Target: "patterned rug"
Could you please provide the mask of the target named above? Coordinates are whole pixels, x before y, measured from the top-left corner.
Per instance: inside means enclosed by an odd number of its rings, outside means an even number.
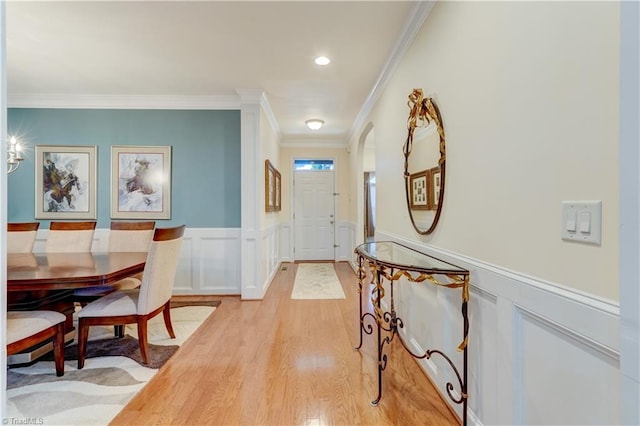
[[[292,290],[291,299],[345,299],[345,295],[340,282],[335,272],[334,263],[300,263],[297,268],[293,291]]]
[[[172,324],[177,338],[169,339],[161,314],[155,317],[148,323],[150,367],[142,365],[139,353],[136,325],[128,325],[125,330],[125,338],[113,339],[113,327],[91,327],[85,366],[82,370],[77,370],[77,352],[75,342],[65,348],[65,375],[56,378],[53,360],[44,359],[26,367],[10,368],[7,372],[7,412],[5,418],[20,419],[38,419],[36,424],[57,425],[107,425],[133,397],[157,372],[160,367],[178,350],[180,345],[193,333],[216,308],[212,306],[183,306],[171,308]]]

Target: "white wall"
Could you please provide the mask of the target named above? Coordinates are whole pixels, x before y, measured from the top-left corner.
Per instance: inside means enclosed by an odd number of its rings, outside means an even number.
[[[365,123],[375,127],[377,194],[377,239],[398,241],[471,270],[470,401],[470,421],[480,424],[615,424],[621,422],[619,317],[618,228],[618,181],[620,4],[613,2],[437,2]],[[413,229],[405,206],[402,143],[406,135],[407,97],[413,88],[422,88],[440,106],[447,140],[447,183],[442,217],[434,235],[420,237]],[[461,330],[458,298],[445,290],[401,283],[398,287],[398,313],[406,322],[406,339],[416,350],[439,349],[452,350],[457,363],[461,361],[455,350]],[[593,247],[560,240],[561,205],[562,200],[603,200],[602,245]],[[435,361],[420,364],[442,391],[451,372]],[[355,134],[351,151],[355,157],[362,132]],[[350,221],[358,223],[359,208]],[[362,152],[351,164],[362,162]]]
[[[640,265],[638,261],[640,257],[640,81],[640,2],[626,2],[621,5],[621,90],[620,103],[621,107],[620,128],[620,171],[620,257],[619,264],[621,281],[620,302],[621,318],[620,331],[621,373],[621,392],[623,396],[623,424],[640,424],[640,337]]]
[[[421,87],[436,100],[442,113],[447,141],[447,183],[443,214],[435,234],[420,240],[504,267],[613,300],[618,300],[616,261],[618,253],[618,185],[617,168],[619,56],[619,4],[611,2],[442,2],[435,5],[423,28],[398,69],[371,117],[376,132],[377,166],[379,204],[406,206],[403,189],[401,145],[406,134],[407,96],[414,87]],[[602,245],[598,247],[565,242],[560,239],[561,200],[595,200],[603,201]],[[417,239],[405,210],[379,208],[379,226],[395,234]]]
[[[1,152],[6,153],[7,142],[6,133],[7,118],[6,83],[6,22],[5,18],[6,6],[6,2],[0,3],[0,130],[0,148]],[[0,234],[0,284],[0,317],[0,330],[6,331],[6,231]],[[0,338],[0,359],[2,362],[2,371],[0,371],[0,417],[4,417],[6,410],[6,363],[6,336],[4,332]],[[6,164],[3,159],[0,169],[0,223],[4,224],[7,223],[7,185]]]
[[[260,130],[260,144],[261,154],[263,159],[261,168],[258,174],[259,186],[261,188],[259,198],[261,201],[259,208],[261,212],[261,233],[262,255],[261,279],[264,284],[264,291],[265,293],[272,279],[277,271],[281,260],[280,247],[280,225],[285,215],[282,210],[273,212],[265,212],[265,205],[266,192],[265,183],[265,160],[269,160],[278,171],[282,174],[283,170],[287,168],[288,164],[282,162],[280,158],[279,139],[277,132],[269,118],[268,113],[270,110],[263,105],[261,109]],[[281,182],[281,203],[288,202],[287,198],[284,191],[285,185]]]

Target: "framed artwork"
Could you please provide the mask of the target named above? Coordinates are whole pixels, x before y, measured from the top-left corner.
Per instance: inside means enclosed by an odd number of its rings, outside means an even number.
[[[425,210],[429,209],[429,198],[428,193],[430,186],[430,175],[429,170],[425,170],[410,175],[409,179],[410,193],[410,205],[411,209],[420,210]]]
[[[96,191],[97,173],[96,146],[56,146],[38,145],[34,148],[36,152],[35,167],[35,219],[96,219]]]
[[[435,167],[430,169],[431,183],[430,187],[431,187],[430,191],[432,195],[431,199],[430,208],[432,210],[436,210],[438,206],[440,194],[441,184],[441,171],[440,167]]]
[[[265,212],[281,211],[281,176],[279,171],[275,168],[271,162],[267,159],[265,162]]]
[[[274,199],[274,206],[276,211],[280,211],[281,209],[281,175],[276,170],[275,179],[275,184],[274,188],[275,192]]]
[[[111,151],[111,219],[171,219],[171,164],[172,146],[112,146]]]

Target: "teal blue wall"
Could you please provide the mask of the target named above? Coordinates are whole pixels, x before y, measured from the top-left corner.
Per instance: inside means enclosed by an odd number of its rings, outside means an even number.
[[[8,176],[8,222],[34,221],[35,212],[34,188],[35,182],[34,159],[34,145],[97,145],[97,212],[98,228],[108,228],[110,221],[110,153],[112,145],[172,146],[171,220],[156,220],[159,227],[186,224],[188,228],[218,227],[223,228],[239,228],[241,223],[241,186],[240,111],[236,110],[126,110],[9,108],[8,113],[8,135],[16,135],[28,145],[23,163],[17,171]],[[40,220],[42,229],[49,229],[49,220]]]

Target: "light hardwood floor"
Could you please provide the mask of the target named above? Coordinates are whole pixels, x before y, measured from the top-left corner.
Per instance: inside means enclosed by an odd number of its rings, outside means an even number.
[[[346,300],[290,300],[297,264],[285,263],[286,270],[279,270],[263,301],[242,301],[237,297],[221,297],[222,303],[210,317],[113,421],[113,425],[384,425],[459,425],[458,419],[453,415],[413,358],[407,354],[398,342],[393,342],[389,351],[389,363],[383,374],[383,397],[378,407],[369,405],[377,394],[377,381],[375,335],[365,336],[365,343],[360,351],[353,351],[359,340],[357,278],[347,262],[335,263],[337,273],[346,293]]]

